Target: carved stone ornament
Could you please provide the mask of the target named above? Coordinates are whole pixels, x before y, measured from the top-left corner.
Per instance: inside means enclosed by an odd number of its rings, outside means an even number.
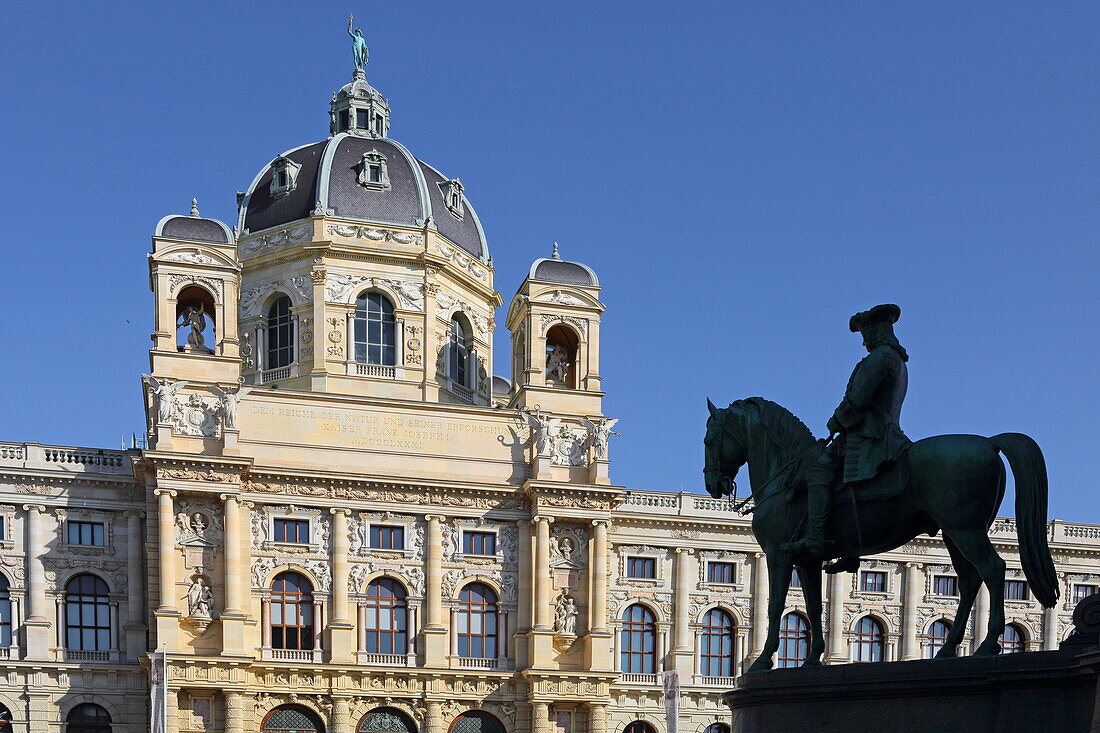
[[[202,469],[187,467],[164,467],[157,469],[157,478],[220,483],[234,483],[238,478],[237,474],[213,469]]]
[[[298,226],[280,230],[279,231],[262,234],[254,238],[245,238],[239,245],[241,251],[249,254],[267,249],[276,249],[291,243],[298,243],[310,240],[313,229],[311,224],[304,224]]]
[[[216,398],[197,394],[192,394],[185,397],[177,394],[174,399],[173,418],[173,432],[182,435],[201,437],[215,437],[220,434],[219,415],[219,406]]]
[[[223,520],[217,508],[211,503],[185,499],[179,503],[176,519],[176,543],[181,546],[221,546],[223,534]]]
[[[222,295],[223,283],[222,279],[186,274],[171,274],[168,280],[169,286],[169,290],[174,293],[179,286],[185,283],[192,283],[200,285],[204,285],[211,289],[219,298]]]
[[[463,250],[440,239],[436,239],[436,248],[439,253],[453,262],[458,268],[467,272],[472,275],[477,279],[484,280],[487,275],[487,271],[477,259],[466,254]]]
[[[555,523],[551,544],[551,567],[579,568],[584,566],[586,558],[586,537],[584,528],[572,526],[560,526]]]
[[[588,320],[569,316],[565,316],[553,314],[542,314],[540,317],[541,330],[544,332],[552,325],[556,323],[565,323],[575,326],[580,332],[583,338],[587,338],[588,326]]]
[[[261,284],[249,288],[241,292],[239,313],[242,319],[253,317],[260,314],[261,305],[266,296],[274,292],[282,292],[295,296],[294,300],[298,303],[308,302],[312,297],[312,278],[302,275],[300,276],[289,276],[282,279]]]
[[[164,256],[162,259],[166,261],[174,261],[192,264],[215,264],[216,260],[213,258],[197,249],[176,251]]]
[[[329,563],[323,560],[298,558],[261,557],[253,560],[251,571],[252,584],[254,589],[263,589],[270,574],[277,568],[283,566],[304,569],[313,575],[318,583],[317,591],[328,593],[331,587],[331,575]]]
[[[539,302],[544,302],[569,305],[586,305],[585,301],[569,293],[566,293],[560,290],[555,290],[550,293],[544,294],[534,299]]]
[[[363,239],[382,242],[393,242],[405,245],[420,245],[424,242],[421,234],[411,233],[388,229],[364,226],[335,224],[330,224],[327,228],[328,234],[333,235]]]

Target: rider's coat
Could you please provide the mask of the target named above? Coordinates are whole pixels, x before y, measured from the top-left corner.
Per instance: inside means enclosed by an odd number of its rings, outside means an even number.
[[[910,443],[899,426],[900,413],[907,389],[908,374],[905,361],[895,348],[884,344],[875,348],[856,366],[849,380],[844,398],[834,413],[834,419],[842,428],[844,443],[844,464],[843,483],[852,483],[873,478],[883,464],[896,460]]]

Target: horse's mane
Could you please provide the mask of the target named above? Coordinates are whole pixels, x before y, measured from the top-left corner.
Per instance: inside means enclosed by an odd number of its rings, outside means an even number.
[[[735,401],[729,405],[729,409],[742,414],[755,413],[758,421],[765,431],[769,439],[784,456],[793,456],[795,451],[804,453],[816,442],[816,438],[805,424],[797,417],[783,406],[761,397],[752,397]]]

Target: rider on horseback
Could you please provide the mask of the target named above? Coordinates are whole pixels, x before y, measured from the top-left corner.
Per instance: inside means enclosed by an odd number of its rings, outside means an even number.
[[[907,388],[907,354],[893,333],[893,325],[900,317],[900,307],[885,303],[851,317],[849,325],[851,332],[861,332],[868,355],[859,362],[849,380],[844,398],[826,425],[831,435],[838,436],[827,444],[808,473],[808,514],[803,536],[783,547],[793,555],[824,556],[826,547],[825,531],[833,491],[840,486],[872,479],[895,462],[910,444],[899,425],[900,412]],[[858,558],[846,558],[829,569],[834,572],[858,567]],[[843,468],[842,482],[837,481]]]

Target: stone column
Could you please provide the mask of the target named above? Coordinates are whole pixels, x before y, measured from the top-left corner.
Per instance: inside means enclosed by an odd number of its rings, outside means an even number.
[[[690,626],[690,591],[692,587],[692,572],[694,568],[693,550],[688,548],[676,548],[675,553],[674,612],[674,636],[673,657],[674,667],[679,673],[682,683],[690,683],[695,672],[694,640]]]
[[[351,717],[351,702],[348,698],[338,697],[333,697],[333,733],[353,733],[353,729]]]
[[[589,718],[588,733],[607,733],[607,704],[603,703],[588,703]]]
[[[1044,609],[1043,614],[1043,627],[1042,650],[1058,650],[1060,633],[1057,606]]]
[[[591,582],[590,621],[590,628],[595,631],[607,632],[607,566],[609,549],[607,541],[608,520],[593,520],[593,538],[590,562]]]
[[[135,591],[147,587],[143,566],[142,537],[142,512],[131,510],[124,513],[127,519],[127,581],[130,592],[128,597],[126,631],[126,648],[129,655],[135,657],[146,651],[147,641],[146,642],[144,607],[145,593]]]
[[[330,510],[332,517],[332,565],[333,571],[331,617],[329,626],[330,634],[329,648],[333,662],[350,662],[354,660],[354,627],[349,610],[349,555],[348,520],[350,510],[343,508],[334,508]]]
[[[542,702],[531,702],[532,714],[532,733],[551,733],[551,728],[548,703]]]
[[[427,522],[426,557],[426,623],[423,633],[424,665],[429,666],[448,666],[448,628],[443,621],[442,587],[442,532],[441,523],[445,518],[438,515],[429,515],[424,518]]]
[[[917,620],[918,616],[918,606],[923,595],[923,565],[919,563],[909,563],[905,564],[902,613],[902,636],[901,659],[907,660],[921,659],[921,651],[918,640]]]
[[[160,582],[160,600],[158,610],[163,613],[177,613],[175,579],[176,564],[174,555],[175,537],[175,525],[174,498],[177,492],[167,489],[156,489],[155,494],[158,498],[158,530],[159,544],[158,555]]]
[[[245,733],[244,706],[244,696],[241,692],[233,691],[224,691],[225,717],[225,733]]]
[[[43,505],[27,504],[22,506],[26,513],[25,528],[25,556],[27,583],[27,618],[25,622],[27,641],[27,659],[47,659],[49,655],[50,641],[50,622],[47,617],[47,606],[44,565],[41,558],[45,553],[45,542],[42,533],[42,515],[46,509]]]
[[[990,615],[990,596],[987,588],[983,583],[980,587],[976,598],[973,613],[972,640],[970,648],[971,654],[985,638]]]
[[[242,552],[242,534],[240,504],[239,494],[220,494],[223,504],[224,528],[224,556],[225,608],[221,614],[223,641],[223,654],[245,655],[244,623],[246,614],[244,578],[250,576],[250,552]]]
[[[849,594],[848,573],[838,573],[829,576],[829,596],[828,600],[829,618],[828,635],[827,639],[828,647],[827,663],[841,663],[849,661],[849,654],[845,644],[844,623],[844,603]]]
[[[440,701],[427,701],[426,726],[426,733],[443,733],[445,726],[442,713],[442,707]]]
[[[551,608],[550,540],[550,527],[551,517],[539,516],[533,520],[536,531],[535,584],[535,629],[550,629],[552,625]]]
[[[748,662],[755,660],[761,653],[767,636],[768,616],[769,577],[765,553],[755,553],[753,576],[752,599],[753,606],[752,615],[753,620],[752,639],[752,650]]]

